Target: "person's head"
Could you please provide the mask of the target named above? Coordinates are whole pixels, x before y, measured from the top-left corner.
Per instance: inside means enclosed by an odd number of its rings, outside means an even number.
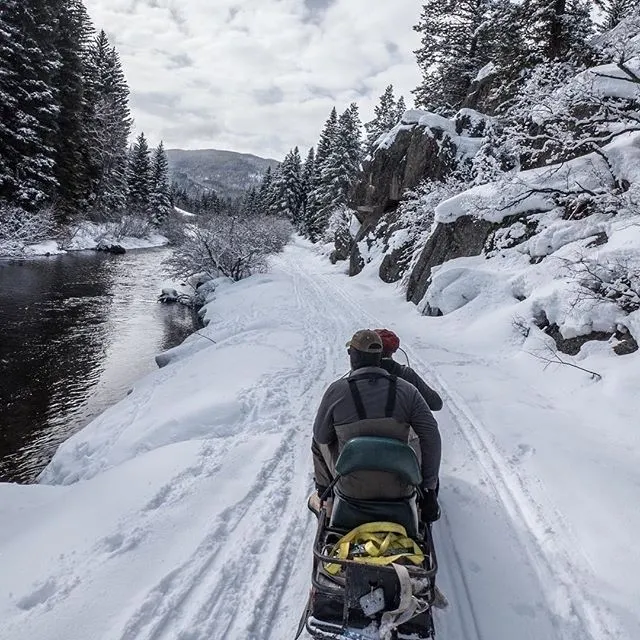
[[[391,358],[394,353],[399,349],[400,343],[399,337],[392,331],[387,329],[376,329],[375,331],[381,338],[383,347],[382,356],[384,358]]]
[[[379,367],[381,362],[383,347],[381,337],[374,331],[366,329],[356,332],[347,345],[352,369],[355,370],[363,367],[374,366]]]

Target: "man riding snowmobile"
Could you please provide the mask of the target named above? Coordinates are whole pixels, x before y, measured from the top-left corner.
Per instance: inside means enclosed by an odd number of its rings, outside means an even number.
[[[437,392],[430,387],[416,371],[407,365],[403,365],[393,360],[393,354],[400,348],[400,342],[399,338],[393,331],[386,329],[376,329],[375,332],[380,336],[383,346],[381,366],[389,373],[403,379],[408,381],[416,387],[427,403],[431,411],[440,411],[443,406],[443,401]]]
[[[383,341],[374,330],[357,331],[347,345],[352,369],[348,377],[337,380],[325,392],[314,423],[312,448],[317,495],[310,499],[310,508],[318,504],[333,482],[336,461],[344,445],[351,439],[362,436],[374,436],[399,440],[408,444],[411,431],[417,435],[417,455],[421,462],[422,492],[419,505],[423,521],[431,522],[439,518],[439,508],[436,493],[441,453],[441,441],[437,423],[427,403],[415,386],[382,368]],[[414,490],[386,473],[366,474],[366,479],[356,473],[347,478],[340,478],[337,487],[342,495],[357,499],[394,499],[407,497]]]

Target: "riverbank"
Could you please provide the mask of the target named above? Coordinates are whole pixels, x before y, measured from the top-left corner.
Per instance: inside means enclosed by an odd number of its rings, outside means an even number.
[[[117,222],[97,223],[86,221],[68,228],[61,233],[61,238],[51,238],[35,243],[10,241],[0,242],[0,259],[16,259],[64,254],[68,252],[88,250],[94,250],[116,246],[126,250],[153,248],[168,245],[169,239],[149,228],[149,225],[127,224],[127,219]]]
[[[131,251],[119,256],[93,251],[78,251],[46,258],[34,258],[14,263],[0,262],[0,314],[2,329],[0,351],[0,479],[26,482],[33,481],[51,458],[59,445],[110,406],[122,399],[139,378],[155,370],[155,355],[180,343],[198,327],[196,314],[182,305],[163,305],[156,302],[160,291],[171,282],[163,275],[162,262],[171,252],[165,248]]]

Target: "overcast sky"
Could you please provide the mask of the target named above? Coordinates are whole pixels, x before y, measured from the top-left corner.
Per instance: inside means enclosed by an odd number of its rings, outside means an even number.
[[[227,149],[280,159],[296,143],[305,149],[315,142],[333,104],[342,110],[353,100],[359,104],[364,122],[371,118],[377,98],[391,82],[411,104],[410,91],[417,85],[419,74],[413,53],[419,37],[412,29],[420,14],[421,0],[85,0],[98,30],[103,27],[119,50],[131,91],[131,105],[137,133],[143,129],[154,146],[162,138],[167,147]]]

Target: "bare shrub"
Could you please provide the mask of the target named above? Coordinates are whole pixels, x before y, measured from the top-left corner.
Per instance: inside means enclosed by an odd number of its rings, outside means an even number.
[[[36,212],[29,212],[14,206],[0,207],[0,255],[11,256],[18,256],[22,254],[24,246],[50,239],[55,236],[56,228],[52,211],[47,209]]]
[[[130,215],[126,215],[116,222],[109,225],[109,229],[108,234],[113,236],[114,238],[119,239],[126,237],[141,238],[146,237],[152,230],[152,225],[149,219],[138,216]]]
[[[184,219],[173,210],[165,219],[157,231],[166,237],[167,237],[171,244],[179,244],[183,242],[185,238],[185,232],[186,224]]]
[[[575,261],[565,260],[565,270],[578,285],[578,293],[574,305],[586,300],[595,302],[614,302],[623,312],[629,313],[640,309],[640,267],[623,258],[607,258],[597,261],[580,255]]]
[[[523,317],[517,314],[512,317],[512,326],[515,331],[525,338],[526,338],[530,335],[531,327],[531,322],[528,321]]]
[[[268,255],[283,250],[294,229],[289,222],[278,218],[262,216],[247,218],[232,216],[217,216],[187,224],[185,228],[185,240],[175,248],[173,254],[167,261],[167,265],[172,275],[182,278],[187,278],[197,274],[203,274],[210,279],[222,275],[236,281],[266,270]]]

